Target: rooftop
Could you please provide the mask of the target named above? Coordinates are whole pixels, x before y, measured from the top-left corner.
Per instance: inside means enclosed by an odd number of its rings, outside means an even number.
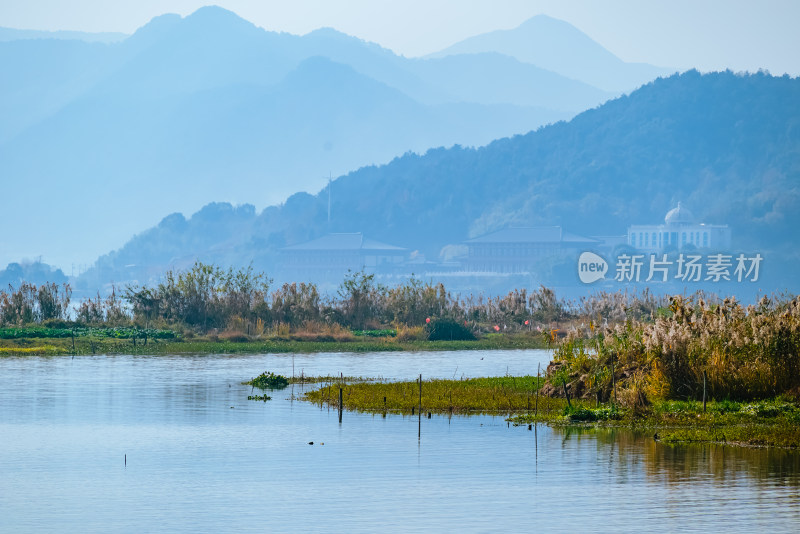
[[[677,207],[672,209],[665,215],[665,224],[691,224],[695,222],[695,218],[692,212],[683,206],[679,201]]]
[[[286,251],[329,251],[358,250],[396,252],[403,252],[408,249],[387,244],[365,237],[361,232],[356,233],[331,233],[307,242],[285,247],[281,250]]]

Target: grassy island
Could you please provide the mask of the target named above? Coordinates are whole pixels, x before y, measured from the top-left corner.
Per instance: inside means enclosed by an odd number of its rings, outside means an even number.
[[[421,414],[456,415],[485,414],[506,416],[515,426],[542,423],[565,426],[569,425],[623,427],[648,431],[659,441],[667,443],[696,442],[716,442],[752,446],[800,447],[800,404],[783,398],[750,402],[708,401],[704,409],[702,402],[657,400],[644,409],[613,403],[599,403],[586,400],[543,396],[542,391],[548,380],[531,376],[504,376],[456,380],[438,379],[418,381],[386,382],[346,379],[342,383],[335,377],[303,377],[302,382],[319,384],[316,388],[304,394],[306,401],[338,408],[339,388],[342,387],[342,409],[373,413],[419,414],[421,389]]]

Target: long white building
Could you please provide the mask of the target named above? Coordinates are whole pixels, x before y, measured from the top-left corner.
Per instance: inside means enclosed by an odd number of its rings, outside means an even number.
[[[716,225],[696,222],[694,215],[679,202],[677,207],[670,210],[665,217],[663,225],[633,225],[628,228],[628,244],[639,250],[651,252],[658,252],[666,249],[681,250],[689,248],[700,249],[727,250],[730,246],[731,240],[731,232],[728,225]]]

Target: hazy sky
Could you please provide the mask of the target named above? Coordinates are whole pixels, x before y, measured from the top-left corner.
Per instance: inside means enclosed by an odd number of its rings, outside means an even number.
[[[662,66],[681,68],[750,70],[767,69],[774,74],[800,75],[800,0],[684,0],[654,1],[632,0],[398,0],[300,0],[284,1],[220,0],[213,2],[198,0],[0,0],[0,26],[25,29],[133,32],[156,15],[169,12],[187,15],[203,5],[215,3],[266,29],[302,34],[325,25],[377,43],[407,56],[422,55],[436,51],[469,36],[497,29],[513,28],[531,16],[542,13],[568,21],[624,60],[646,62]]]

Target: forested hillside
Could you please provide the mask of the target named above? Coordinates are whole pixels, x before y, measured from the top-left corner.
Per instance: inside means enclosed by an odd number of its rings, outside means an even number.
[[[330,231],[364,231],[375,239],[421,251],[435,259],[443,246],[508,225],[561,225],[573,232],[587,235],[624,234],[628,225],[660,223],[666,211],[680,201],[703,222],[731,225],[734,249],[767,253],[772,272],[793,273],[800,216],[800,79],[728,72],[703,74],[693,71],[656,81],[575,118],[513,138],[501,139],[479,149],[458,147],[433,149],[422,155],[409,153],[383,166],[366,167],[332,181],[332,224],[327,225],[328,189],[313,195],[299,192],[282,205],[240,215],[234,208],[203,210],[187,221],[177,214],[129,242],[126,246],[99,259],[96,270],[88,274],[95,280],[124,279],[137,273],[122,271],[122,265],[165,265],[183,258],[188,265],[193,258],[255,265],[270,270],[278,247],[310,239]],[[221,232],[219,239],[197,246],[197,236],[208,224],[224,227],[236,220],[236,233]]]

